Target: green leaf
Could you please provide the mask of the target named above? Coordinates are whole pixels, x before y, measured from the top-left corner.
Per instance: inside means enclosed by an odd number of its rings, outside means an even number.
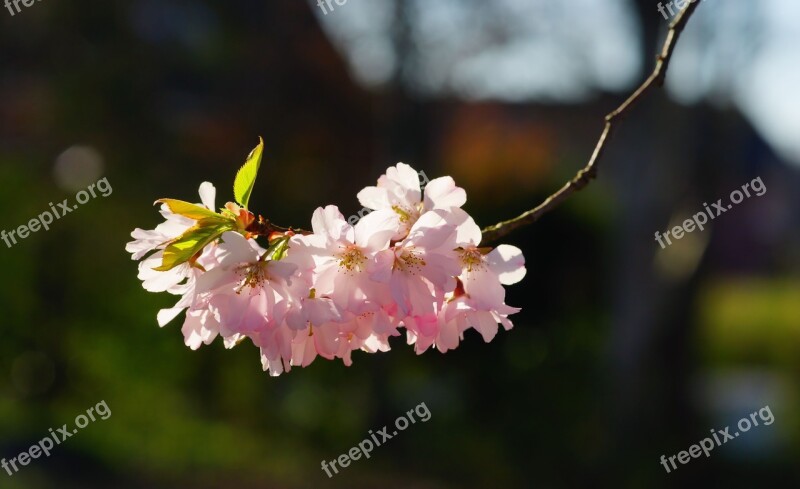
[[[234,198],[241,206],[247,209],[258,171],[260,167],[264,145],[263,138],[259,137],[260,143],[251,152],[247,158],[245,164],[241,167],[236,176],[234,184]]]
[[[229,219],[202,206],[174,199],[160,199],[155,202],[166,204],[173,213],[195,220],[208,219],[229,220]]]
[[[157,271],[167,271],[190,260],[207,245],[220,237],[222,234],[235,228],[235,222],[227,220],[221,221],[216,218],[200,219],[196,225],[188,229],[180,236],[169,242],[163,253],[162,266],[153,269]]]
[[[278,261],[284,259],[288,251],[289,247],[288,248],[289,239],[288,237],[284,237],[277,240],[270,245],[267,251],[268,256],[271,260]]]

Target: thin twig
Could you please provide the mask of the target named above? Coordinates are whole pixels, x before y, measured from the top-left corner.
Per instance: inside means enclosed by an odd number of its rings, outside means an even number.
[[[606,115],[604,128],[587,165],[559,190],[545,199],[540,205],[514,218],[488,227],[483,230],[482,244],[489,244],[494,243],[514,230],[526,225],[532,224],[545,214],[554,209],[576,192],[584,188],[593,179],[597,177],[598,163],[603,154],[610,139],[616,122],[624,117],[630,109],[654,87],[663,85],[664,80],[678,40],[684,28],[700,2],[693,2],[678,14],[671,24],[661,52],[657,55],[655,68],[648,78],[615,110]]]

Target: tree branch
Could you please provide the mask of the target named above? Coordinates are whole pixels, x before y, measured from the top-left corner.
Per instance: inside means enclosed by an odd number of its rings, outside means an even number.
[[[598,163],[605,151],[607,144],[611,137],[616,122],[622,119],[632,107],[656,86],[662,86],[678,40],[684,28],[700,2],[693,2],[678,14],[671,24],[661,52],[657,55],[655,68],[650,75],[617,109],[606,115],[604,128],[587,165],[559,190],[545,199],[540,205],[512,219],[487,227],[482,231],[483,235],[482,244],[493,244],[514,230],[533,223],[545,214],[556,208],[574,193],[583,189],[593,179],[597,177]]]

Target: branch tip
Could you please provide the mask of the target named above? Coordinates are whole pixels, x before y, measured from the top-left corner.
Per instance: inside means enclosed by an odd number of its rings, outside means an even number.
[[[515,218],[492,225],[483,229],[483,244],[491,244],[506,236],[514,230],[536,222],[540,217],[556,208],[574,193],[581,190],[597,177],[599,160],[602,156],[613,131],[614,123],[620,119],[655,86],[663,86],[664,80],[678,40],[686,25],[698,6],[700,2],[693,2],[680,12],[672,22],[661,50],[656,56],[656,61],[654,69],[644,82],[615,110],[605,116],[605,125],[589,161],[575,176],[556,192],[552,194],[536,207],[523,213]]]

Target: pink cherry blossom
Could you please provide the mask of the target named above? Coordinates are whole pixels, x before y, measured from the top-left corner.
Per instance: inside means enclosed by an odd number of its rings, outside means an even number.
[[[394,239],[398,240],[405,237],[420,217],[426,212],[439,209],[460,208],[466,201],[466,191],[456,186],[452,177],[442,177],[432,180],[425,186],[424,195],[420,185],[418,172],[408,165],[403,163],[399,163],[394,167],[388,168],[386,173],[379,178],[377,186],[365,187],[358,195],[359,202],[368,209],[381,210],[394,210],[400,217]]]
[[[524,257],[518,248],[502,244],[491,251],[477,247],[481,240],[481,231],[472,218],[460,209],[450,209],[450,221],[456,225],[457,254],[461,269],[458,279],[458,287],[448,295],[446,301],[432,313],[410,316],[404,319],[409,344],[414,344],[416,353],[422,353],[434,344],[442,353],[457,347],[466,330],[473,328],[481,334],[486,342],[492,341],[498,330],[498,324],[502,324],[506,330],[514,326],[507,316],[520,311],[505,304],[505,290],[503,286],[519,282],[525,275]]]
[[[247,336],[256,332],[274,328],[281,324],[292,302],[299,300],[291,294],[290,284],[292,277],[296,270],[296,265],[287,262],[264,259],[264,250],[252,241],[235,232],[227,232],[222,237],[218,266],[202,274],[197,281],[197,292],[207,296],[207,306],[219,319],[221,326],[220,334],[225,337],[239,334]]]
[[[161,271],[165,246],[196,225],[197,221],[172,212],[166,204],[160,208],[164,221],[152,230],[135,229],[126,248],[139,263],[139,276],[146,290],[182,296],[173,307],[158,311],[157,320],[162,327],[185,311],[182,331],[186,345],[193,350],[220,337],[228,349],[248,339],[259,349],[264,370],[274,377],[299,366],[307,367],[319,357],[328,360],[340,359],[350,367],[354,350],[373,353],[390,351],[390,340],[406,331],[406,341],[420,354],[433,347],[443,353],[458,347],[468,329],[476,329],[487,343],[495,337],[500,325],[509,330],[513,325],[508,317],[520,310],[505,304],[505,286],[519,282],[526,274],[523,254],[517,247],[501,245],[493,249],[481,247],[481,229],[462,208],[467,194],[449,177],[435,178],[422,190],[415,170],[401,163],[388,169],[375,187],[367,187],[357,195],[362,204],[374,210],[354,226],[349,224],[335,205],[316,209],[311,220],[312,233],[253,231],[254,215],[243,206],[228,202],[221,214],[215,212],[215,188],[208,182],[199,187],[203,206],[216,214],[210,222],[237,223],[224,229],[198,252],[195,247],[168,271]],[[208,214],[193,207],[184,214],[204,220]],[[255,240],[260,234],[270,242],[263,247]]]
[[[438,210],[424,213],[416,222],[409,232],[408,237],[391,248],[379,253],[377,257],[377,269],[370,275],[374,280],[390,284],[392,296],[402,314],[431,314],[444,299],[444,294],[455,289],[455,278],[461,271],[457,258],[456,247],[457,229],[455,223],[449,220],[452,214]]]
[[[161,310],[157,317],[159,325],[163,327],[184,310],[190,306],[194,299],[194,292],[196,280],[203,269],[210,268],[216,261],[216,250],[214,246],[208,246],[193,264],[185,263],[167,271],[157,271],[153,269],[160,265],[163,257],[163,249],[169,241],[177,237],[194,225],[194,221],[173,213],[166,204],[162,204],[160,211],[165,221],[152,230],[135,229],[132,234],[134,240],[126,245],[126,251],[132,254],[132,259],[137,260],[144,258],[139,265],[139,278],[143,283],[143,287],[150,292],[167,292],[174,295],[182,295],[181,300],[171,308]],[[208,210],[213,210],[215,205],[216,189],[211,183],[205,182],[200,185],[199,192],[202,203]]]
[[[376,305],[388,299],[388,290],[377,284],[370,278],[370,274],[376,268],[375,258],[378,253],[388,248],[398,220],[397,215],[387,210],[374,212],[361,219],[355,226],[351,226],[335,206],[316,209],[312,219],[313,234],[309,236],[294,236],[290,243],[289,259],[301,259],[308,256],[314,263],[313,286],[318,296],[329,297],[340,310],[346,310],[357,314],[375,309]]]

